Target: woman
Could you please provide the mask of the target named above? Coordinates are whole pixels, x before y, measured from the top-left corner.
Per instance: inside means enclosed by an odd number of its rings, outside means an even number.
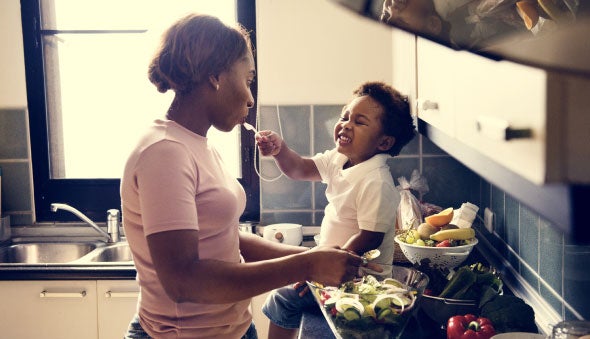
[[[161,93],[171,89],[176,93],[164,120],[156,120],[129,156],[121,183],[123,220],[126,237],[132,250],[141,292],[137,316],[133,319],[127,336],[131,338],[256,338],[249,306],[251,297],[296,281],[311,280],[333,285],[352,278],[362,261],[358,256],[336,248],[321,247],[311,250],[301,247],[277,244],[238,230],[239,218],[245,208],[245,192],[238,182],[224,167],[218,153],[207,141],[206,134],[212,126],[222,131],[229,131],[243,122],[254,103],[250,88],[255,76],[253,56],[248,34],[241,27],[231,28],[212,16],[193,14],[176,21],[164,34],[161,45],[149,67],[149,79]]]

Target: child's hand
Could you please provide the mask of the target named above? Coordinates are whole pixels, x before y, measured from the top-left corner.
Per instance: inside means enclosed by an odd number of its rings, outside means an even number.
[[[294,284],[293,287],[294,289],[299,290],[299,296],[302,297],[309,291],[309,287],[308,287],[306,282],[305,281],[301,281]]]
[[[281,150],[283,139],[275,132],[268,130],[258,132],[255,136],[255,139],[261,155],[266,156],[274,156],[278,154]]]

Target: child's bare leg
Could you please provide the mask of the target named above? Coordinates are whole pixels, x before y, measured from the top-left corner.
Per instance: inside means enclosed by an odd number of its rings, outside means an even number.
[[[288,329],[278,326],[271,322],[269,324],[268,339],[296,339],[298,333],[298,329]]]

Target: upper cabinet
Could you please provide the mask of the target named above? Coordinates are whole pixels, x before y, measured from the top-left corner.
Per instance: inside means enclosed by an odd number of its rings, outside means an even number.
[[[417,95],[416,107],[419,118],[446,133],[451,137],[455,137],[455,99],[456,99],[454,82],[455,78],[454,70],[456,63],[456,52],[425,39],[419,38],[417,44],[416,52]]]
[[[465,52],[460,52],[455,56],[458,67],[455,77],[455,135],[458,140],[491,158],[508,169],[537,184],[541,184],[549,180],[559,180],[567,178],[549,178],[547,175],[556,164],[550,161],[546,140],[548,128],[557,127],[547,125],[546,118],[551,101],[560,100],[548,92],[548,77],[544,71],[506,61],[495,61]]]
[[[456,140],[514,173],[537,185],[552,183],[590,183],[590,154],[585,144],[589,139],[586,135],[590,128],[590,112],[585,112],[589,106],[590,80],[570,75],[555,73],[507,61],[497,61],[466,52],[456,51],[419,37],[417,43],[417,106],[419,118]]]

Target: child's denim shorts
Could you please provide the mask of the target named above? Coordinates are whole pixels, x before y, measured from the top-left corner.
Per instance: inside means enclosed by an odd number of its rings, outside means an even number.
[[[305,284],[297,289],[290,285],[275,290],[269,294],[262,308],[262,312],[267,316],[272,323],[283,328],[290,329],[298,329],[301,323],[302,315],[305,310],[313,309],[318,307],[311,291],[307,291],[302,297],[298,294],[305,288]]]

